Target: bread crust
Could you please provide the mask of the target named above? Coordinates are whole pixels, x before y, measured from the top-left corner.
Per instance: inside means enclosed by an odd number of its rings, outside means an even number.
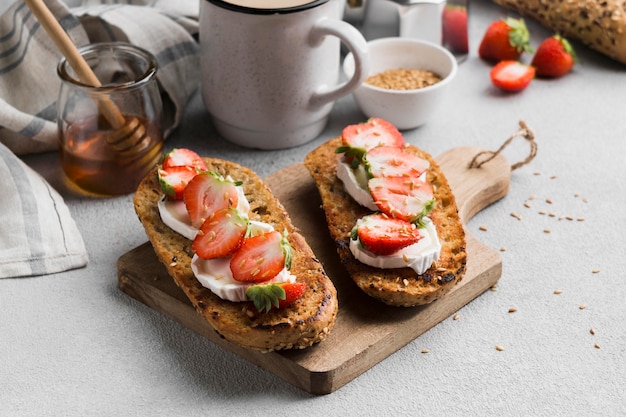
[[[420,275],[410,268],[382,269],[369,266],[356,260],[349,249],[350,232],[358,219],[372,212],[354,201],[345,190],[342,182],[336,175],[339,157],[334,150],[342,144],[340,136],[317,148],[306,156],[305,165],[313,178],[319,191],[331,236],[336,243],[339,256],[348,273],[359,288],[372,297],[392,306],[413,306],[427,304],[439,298],[448,292],[461,281],[466,268],[465,234],[458,212],[455,200],[448,183],[435,160],[427,153],[411,145],[407,145],[407,150],[430,162],[430,167],[427,173],[427,180],[433,187],[436,202],[430,216],[436,228],[442,248],[439,260],[429,269]]]
[[[134,207],[158,258],[179,287],[183,290],[195,308],[218,333],[227,340],[248,348],[264,351],[287,349],[302,349],[324,340],[333,328],[338,309],[336,289],[303,237],[294,227],[286,211],[264,183],[252,170],[232,162],[211,158],[203,158],[208,169],[242,182],[244,192],[250,203],[249,219],[270,223],[280,232],[287,230],[289,241],[293,248],[292,274],[296,276],[298,281],[307,283],[305,295],[286,308],[273,309],[266,313],[259,313],[251,302],[232,302],[223,300],[201,285],[192,272],[190,264],[193,254],[190,240],[175,232],[162,222],[157,205],[162,196],[157,177],[157,168],[140,183],[134,197]]]
[[[544,26],[571,40],[577,40],[603,54],[622,63],[626,63],[626,6],[622,0],[606,0],[602,1],[590,0],[561,1],[529,0],[494,0],[494,3],[516,12],[523,16],[532,18]]]

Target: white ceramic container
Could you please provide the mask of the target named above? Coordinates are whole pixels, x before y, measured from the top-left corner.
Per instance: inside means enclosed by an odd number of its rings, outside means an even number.
[[[399,129],[403,130],[415,128],[427,122],[434,112],[438,111],[446,91],[455,77],[458,67],[455,57],[445,48],[430,42],[420,40],[396,37],[373,40],[368,43],[369,54],[370,58],[369,75],[373,75],[389,69],[409,68],[433,71],[443,79],[437,83],[423,88],[408,90],[397,90],[385,89],[364,83],[353,93],[356,101],[363,113],[369,117],[380,117],[392,123]],[[343,69],[346,76],[351,77],[355,70],[355,62],[351,53],[344,60]]]

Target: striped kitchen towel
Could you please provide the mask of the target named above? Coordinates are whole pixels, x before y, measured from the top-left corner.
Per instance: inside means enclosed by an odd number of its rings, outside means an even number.
[[[0,143],[0,184],[3,196],[0,201],[0,278],[18,277],[44,275],[81,267],[87,264],[88,258],[82,237],[61,196],[37,173],[25,164],[6,147]]]
[[[164,124],[166,137],[181,121],[185,106],[199,85],[199,61],[197,40],[199,0],[85,0],[71,8],[61,0],[45,0],[47,5],[78,47],[91,43],[121,41],[137,45],[153,53],[157,59],[159,67],[157,77],[164,104]],[[55,69],[62,55],[23,1],[17,0],[0,17],[0,141],[17,155],[53,150],[57,149],[56,112],[56,101],[60,85]]]

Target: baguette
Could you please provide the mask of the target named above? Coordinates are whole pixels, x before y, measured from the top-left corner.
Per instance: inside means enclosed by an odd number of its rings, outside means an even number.
[[[249,219],[270,223],[278,232],[288,231],[288,239],[293,249],[293,258],[290,272],[297,277],[297,282],[306,282],[306,291],[302,297],[287,307],[279,309],[272,308],[269,312],[260,313],[251,302],[234,302],[223,300],[199,283],[190,267],[192,256],[191,241],[175,232],[162,222],[157,205],[163,195],[157,177],[157,168],[140,183],[134,197],[134,207],[158,258],[179,287],[183,290],[199,314],[224,338],[241,346],[262,351],[272,351],[284,349],[300,349],[308,347],[326,338],[333,327],[338,309],[336,289],[303,237],[294,227],[286,211],[259,177],[249,169],[228,161],[203,157],[208,169],[243,182],[243,191],[250,203]]]
[[[571,40],[577,40],[589,47],[621,63],[626,63],[626,10],[623,1],[613,0],[596,1],[592,0],[561,1],[553,0],[549,1],[539,0],[494,0],[494,3],[516,12],[523,16],[531,18],[548,28]]]
[[[343,144],[340,136],[325,143],[307,155],[305,159],[305,165],[313,178],[319,191],[331,236],[336,243],[339,256],[348,273],[359,288],[370,296],[389,305],[406,307],[427,304],[443,296],[462,280],[466,267],[465,234],[459,217],[455,200],[447,181],[434,159],[428,153],[408,144],[406,149],[429,161],[430,167],[427,173],[427,181],[434,187],[435,206],[429,215],[435,226],[442,246],[439,260],[420,276],[411,268],[381,269],[366,265],[356,260],[349,248],[349,242],[351,230],[359,218],[371,213],[371,211],[355,202],[346,192],[342,182],[336,175],[339,157],[334,151]]]

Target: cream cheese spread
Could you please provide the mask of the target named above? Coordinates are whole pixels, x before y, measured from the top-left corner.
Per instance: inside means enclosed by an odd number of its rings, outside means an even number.
[[[432,266],[433,262],[437,261],[440,255],[441,247],[435,226],[429,218],[424,218],[425,227],[419,229],[421,237],[417,243],[405,247],[390,255],[376,255],[365,249],[358,239],[354,240],[350,238],[350,249],[355,258],[361,262],[370,266],[383,269],[401,268],[408,267],[414,270],[417,274],[422,274]]]
[[[422,238],[415,244],[408,246],[393,254],[383,256],[367,251],[359,241],[350,239],[350,249],[356,259],[365,264],[383,269],[410,267],[419,274],[425,273],[440,256],[441,246],[435,226],[429,218],[424,218],[425,227],[419,229]],[[378,211],[378,207],[376,206],[367,186],[368,177],[365,169],[361,163],[355,170],[348,164],[339,159],[337,169],[337,176],[342,182],[347,193],[359,204],[373,211]],[[421,181],[426,179],[426,171],[420,177]]]

